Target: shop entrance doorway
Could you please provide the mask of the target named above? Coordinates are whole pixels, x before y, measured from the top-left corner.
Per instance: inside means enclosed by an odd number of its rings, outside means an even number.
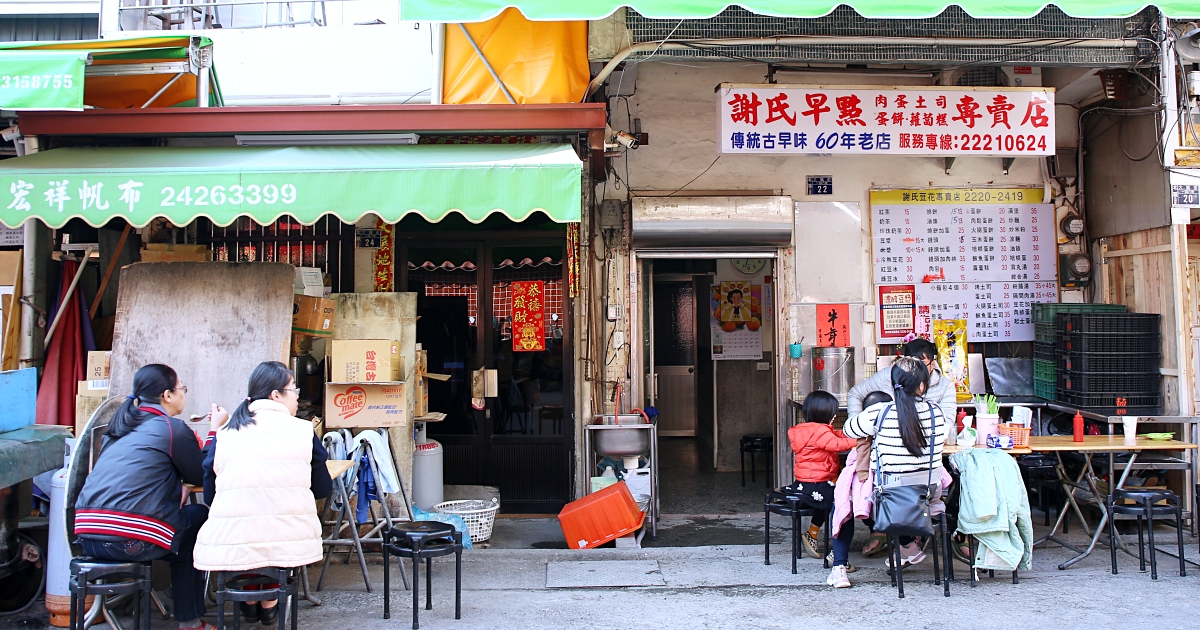
[[[717,515],[754,513],[761,509],[762,490],[768,485],[766,466],[771,454],[757,454],[756,482],[752,482],[747,458],[746,486],[741,486],[739,442],[747,433],[775,433],[775,397],[773,357],[775,313],[763,314],[775,305],[767,302],[774,261],[766,259],[756,268],[748,264],[734,265],[732,257],[684,256],[671,252],[669,257],[654,257],[655,252],[639,252],[639,319],[643,400],[659,412],[660,510],[663,514]]]
[[[509,231],[452,234],[397,230],[397,287],[418,294],[417,340],[428,353],[429,371],[451,375],[448,382],[429,382],[430,409],[448,414],[444,422],[429,424],[428,435],[444,445],[444,482],[449,485],[478,485],[499,487],[503,513],[555,514],[571,499],[574,438],[572,419],[574,395],[570,317],[571,305],[566,292],[565,237],[559,238],[547,229],[538,233],[521,231],[522,224],[508,222],[499,226]],[[514,342],[514,319],[520,320],[527,311],[514,296],[514,283],[530,283],[538,289],[544,321],[540,348],[527,349]],[[477,409],[471,397],[471,372],[483,367],[498,370],[498,397],[485,399]]]

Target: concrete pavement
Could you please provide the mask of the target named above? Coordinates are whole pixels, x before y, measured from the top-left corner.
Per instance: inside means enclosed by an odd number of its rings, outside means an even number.
[[[421,610],[422,628],[576,628],[630,630],[661,628],[895,628],[1040,630],[1048,627],[1148,629],[1195,628],[1200,618],[1200,568],[1189,566],[1189,576],[1179,578],[1175,559],[1160,553],[1158,582],[1138,570],[1136,557],[1120,554],[1120,575],[1109,573],[1107,548],[1099,547],[1091,557],[1063,572],[1056,565],[1071,554],[1060,548],[1037,548],[1032,571],[1022,573],[1016,586],[1007,573],[969,587],[964,565],[956,564],[957,577],[948,600],[932,581],[932,560],[905,571],[907,598],[899,601],[880,560],[864,559],[854,553],[850,560],[861,568],[851,575],[853,589],[835,590],[825,585],[826,571],[818,559],[802,558],[796,575],[791,574],[787,546],[774,544],[770,567],[762,563],[762,545],[725,545],[577,551],[546,549],[479,549],[463,554],[463,619],[453,620],[454,558],[434,560],[433,611]],[[393,571],[392,620],[382,620],[382,567],[379,554],[371,554],[370,571],[376,592],[367,593],[356,563],[334,562],[318,607],[302,601],[299,627],[356,630],[408,628],[411,622],[411,593],[405,591]],[[662,587],[546,588],[548,563],[588,561],[638,560],[656,563]],[[0,619],[0,628],[45,628],[44,612],[19,619]],[[175,628],[174,623],[155,618],[154,629]],[[1082,533],[1073,527],[1070,541],[1086,544]],[[745,514],[740,520],[748,526],[762,518]],[[1195,555],[1197,543],[1191,538],[1186,551]],[[780,528],[771,537],[782,541],[785,530]],[[1160,541],[1168,540],[1167,529],[1160,529]],[[319,565],[312,570],[314,586]]]

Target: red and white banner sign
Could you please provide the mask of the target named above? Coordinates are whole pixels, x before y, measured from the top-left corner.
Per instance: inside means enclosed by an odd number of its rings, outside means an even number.
[[[1032,156],[1053,155],[1055,151],[1054,91],[1050,88],[837,87],[823,86],[723,85],[717,90],[721,154],[853,154],[949,156]]]

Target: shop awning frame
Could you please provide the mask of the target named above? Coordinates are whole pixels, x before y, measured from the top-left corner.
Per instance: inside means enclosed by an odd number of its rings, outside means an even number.
[[[131,108],[171,107],[189,103],[204,107],[223,104],[212,66],[212,40],[201,36],[157,35],[123,39],[0,43],[0,109],[14,111],[37,110],[82,110],[86,107],[123,109]]]
[[[286,215],[308,225],[329,214],[351,224],[369,213],[393,223],[414,212],[433,223],[456,211],[475,224],[498,212],[517,222],[539,211],[558,223],[579,222],[581,214],[582,163],[569,144],[466,144],[462,145],[242,147],[60,148],[0,162],[0,222],[13,228],[33,217],[56,229],[77,217],[97,228],[118,217],[140,228],[161,217],[183,226],[202,216],[219,226],[227,226],[244,216],[266,226]]]
[[[1026,19],[1037,15],[1049,4],[1043,0],[959,0],[953,3],[942,0],[740,0],[736,2],[725,0],[574,0],[570,2],[559,0],[404,0],[401,19],[443,22],[480,22],[494,18],[507,8],[514,7],[530,20],[598,20],[609,16],[622,7],[633,9],[643,16],[654,19],[710,19],[731,6],[739,6],[758,15],[789,18],[815,18],[825,16],[845,3],[865,18],[888,19],[917,19],[934,17],[954,4],[976,19],[997,18]],[[1079,18],[1122,18],[1134,15],[1149,6],[1156,6],[1167,18],[1182,19],[1200,17],[1200,10],[1195,3],[1183,0],[1059,0],[1052,3],[1069,16]]]

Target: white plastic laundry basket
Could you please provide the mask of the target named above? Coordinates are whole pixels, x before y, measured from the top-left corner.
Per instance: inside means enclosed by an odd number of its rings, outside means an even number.
[[[458,500],[439,503],[434,506],[434,511],[459,516],[465,521],[473,544],[489,540],[492,533],[495,516],[499,508],[498,499],[494,498],[490,501],[474,500]]]

